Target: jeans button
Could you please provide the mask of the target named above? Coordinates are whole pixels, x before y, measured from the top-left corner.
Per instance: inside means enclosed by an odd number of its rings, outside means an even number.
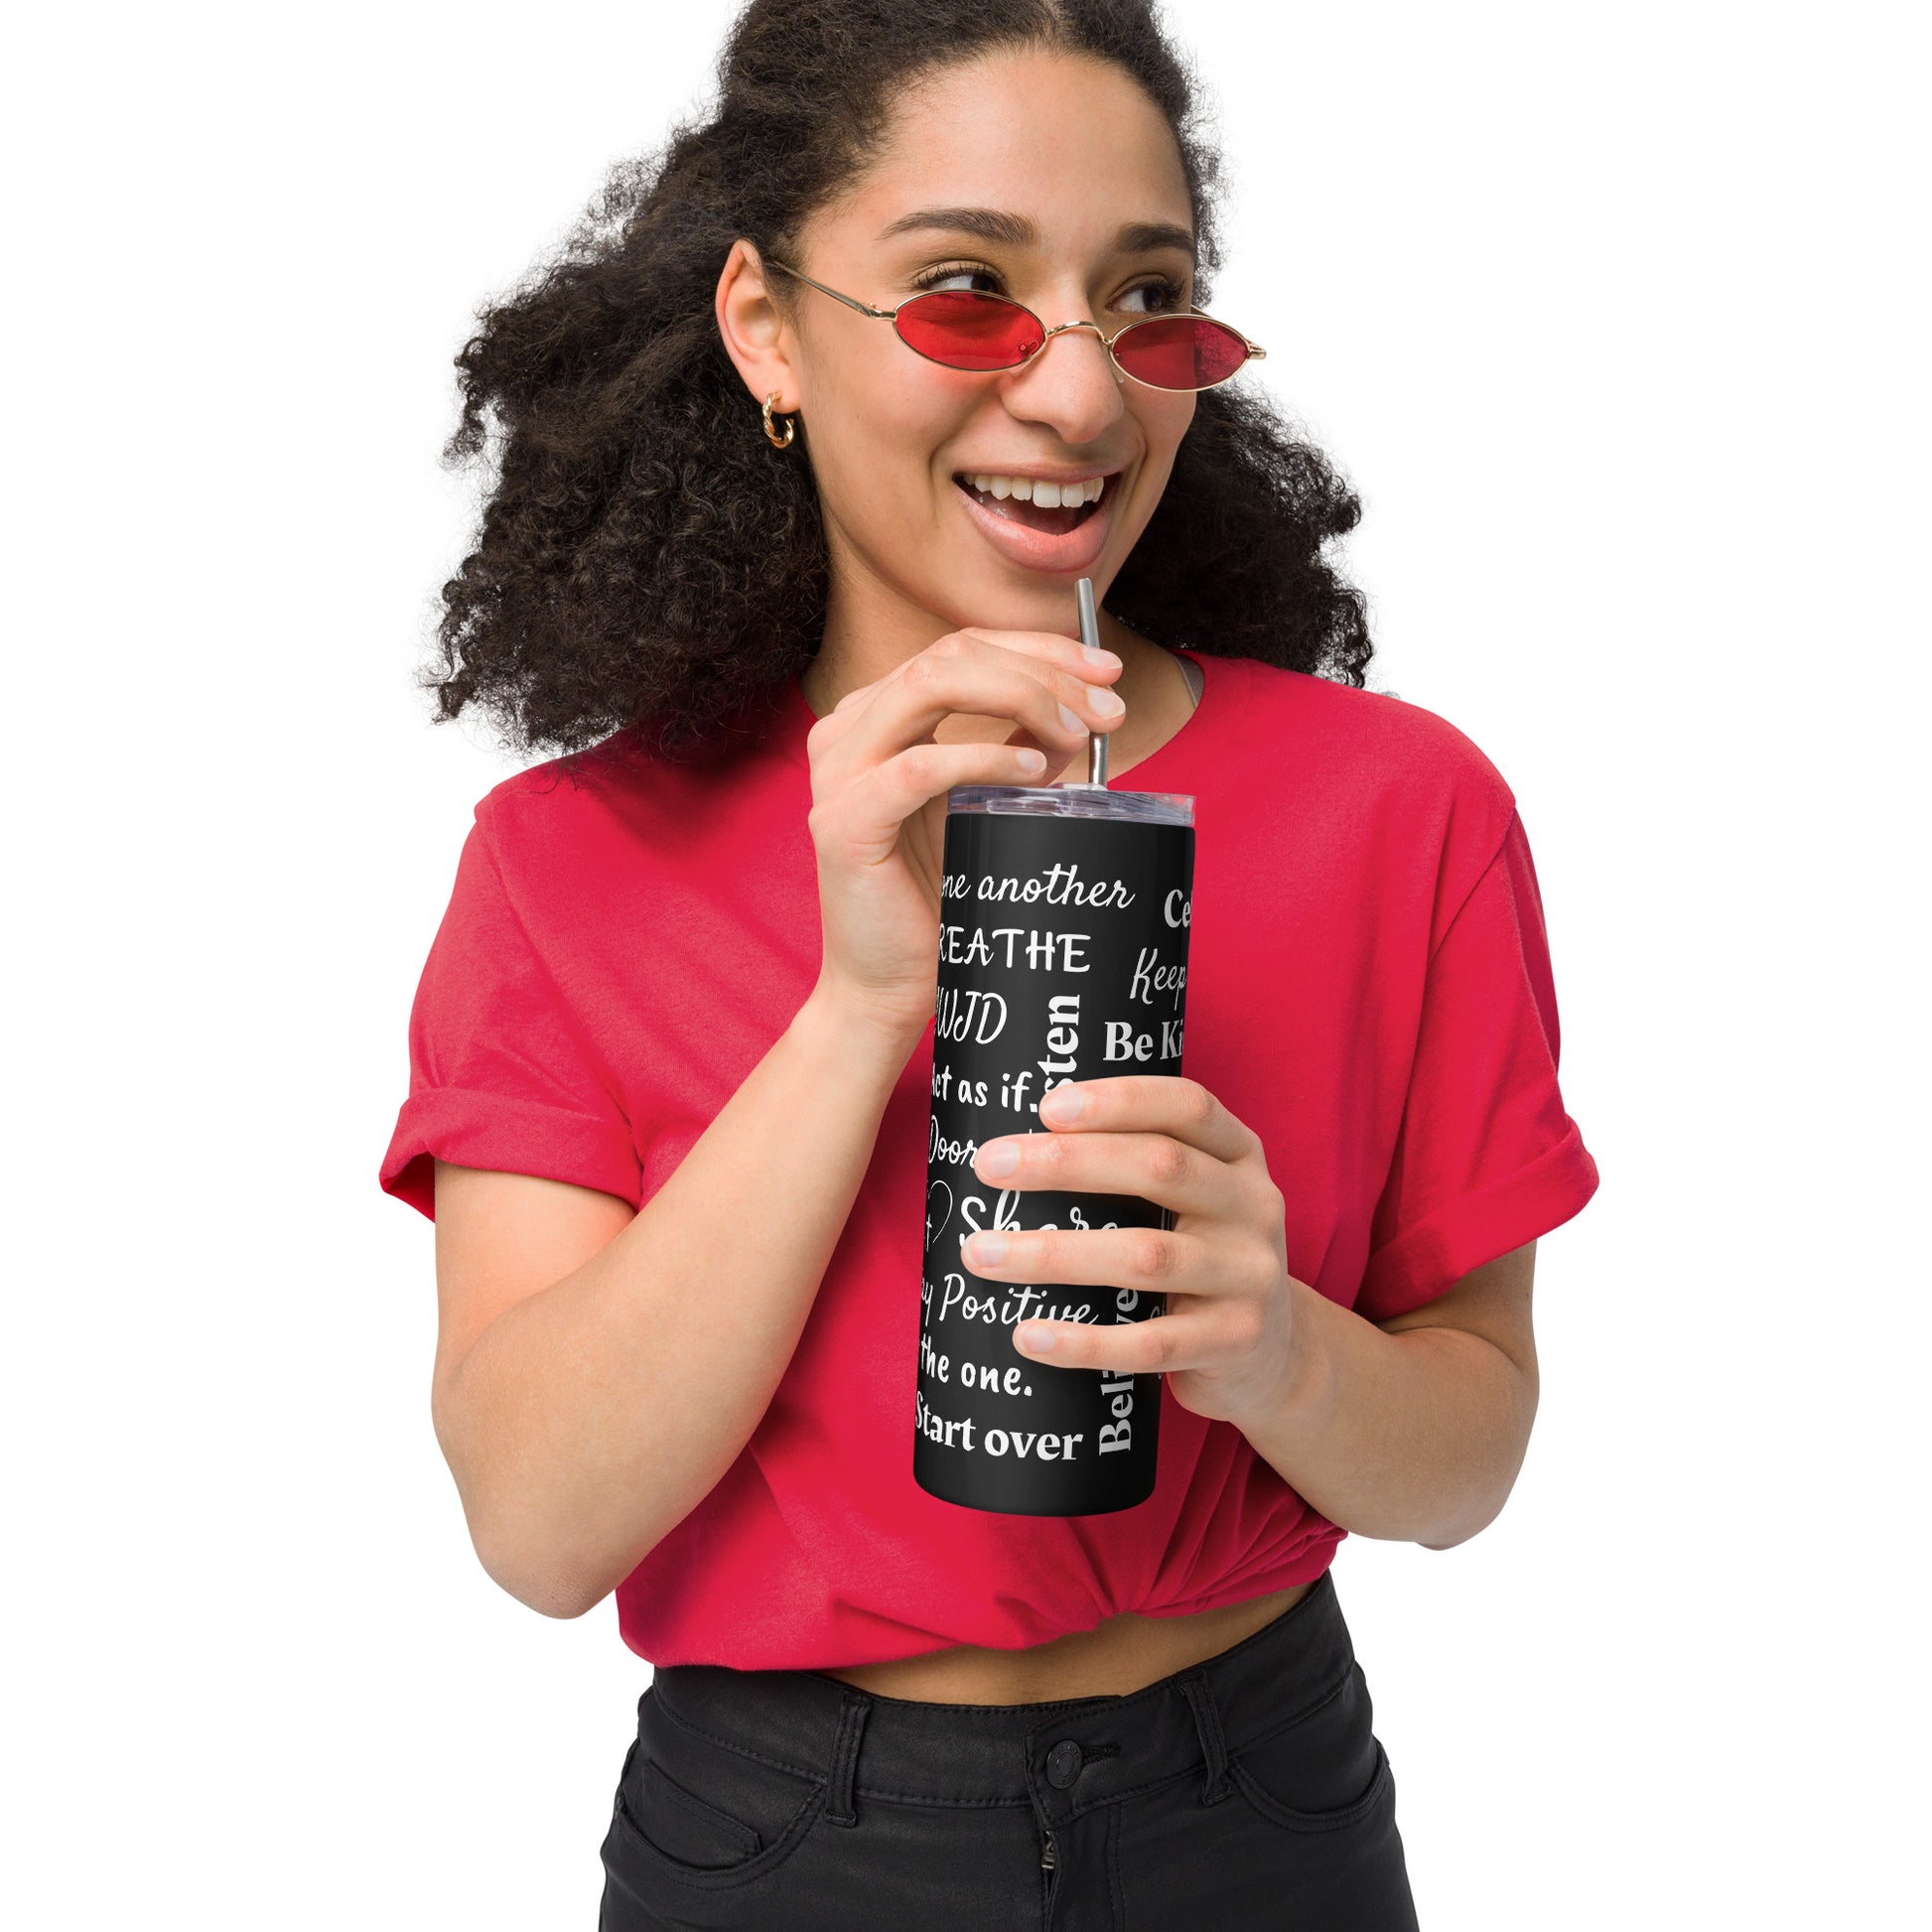
[[[1047,1778],[1052,1785],[1060,1789],[1066,1789],[1074,1783],[1083,1766],[1083,1757],[1079,1744],[1067,1738],[1055,1744],[1048,1753],[1045,1761]]]

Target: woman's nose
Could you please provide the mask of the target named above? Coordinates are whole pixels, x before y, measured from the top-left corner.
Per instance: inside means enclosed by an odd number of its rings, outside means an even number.
[[[1120,392],[1124,379],[1107,348],[1097,324],[1082,320],[1048,328],[1040,346],[1014,375],[1008,390],[1008,406],[1032,419],[1047,421],[1068,444],[1088,443],[1124,411]],[[1050,355],[1056,337],[1066,334],[1075,339]]]

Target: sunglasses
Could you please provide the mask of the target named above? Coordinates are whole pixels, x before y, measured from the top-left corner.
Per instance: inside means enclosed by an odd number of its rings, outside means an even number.
[[[880,309],[824,285],[796,269],[767,257],[765,261],[867,316],[891,321],[900,340],[926,359],[954,369],[992,372],[1020,366],[1035,357],[1050,338],[1071,329],[1093,329],[1119,371],[1146,385],[1170,391],[1194,391],[1217,387],[1267,351],[1233,329],[1199,311],[1151,317],[1126,324],[1110,338],[1093,322],[1074,322],[1047,328],[1029,308],[1007,297],[981,291],[929,289],[890,309]]]

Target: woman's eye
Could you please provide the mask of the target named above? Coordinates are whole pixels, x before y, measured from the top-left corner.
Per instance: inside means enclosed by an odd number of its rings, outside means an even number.
[[[1184,290],[1171,280],[1161,278],[1127,291],[1122,301],[1127,302],[1136,297],[1150,297],[1150,306],[1142,313],[1151,314],[1166,314],[1186,309],[1187,304]]]
[[[914,278],[914,285],[921,293],[950,284],[962,282],[970,283],[975,277],[997,285],[1000,278],[994,271],[985,268],[966,265],[956,265],[927,270]],[[996,289],[980,292],[1000,292]]]
[[[1186,290],[1168,277],[1159,277],[1125,291],[1116,306],[1141,315],[1171,314],[1188,309]],[[969,288],[978,282],[981,292],[1004,293],[1001,275],[987,267],[968,264],[954,264],[928,269],[913,278],[913,287],[921,293],[944,287]]]

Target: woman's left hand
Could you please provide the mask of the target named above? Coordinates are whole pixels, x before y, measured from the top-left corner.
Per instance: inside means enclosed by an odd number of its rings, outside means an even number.
[[[1118,1322],[1038,1319],[1017,1323],[1014,1342],[1028,1357],[1048,1365],[1165,1374],[1177,1401],[1197,1415],[1234,1422],[1274,1412],[1290,1382],[1296,1290],[1285,1260],[1284,1197],[1269,1175],[1262,1141],[1199,1083],[1181,1076],[1124,1075],[1067,1083],[1043,1095],[1037,1113],[1047,1132],[999,1137],[978,1148],[973,1170],[985,1182],[1006,1189],[1131,1195],[1172,1209],[1173,1226],[1020,1230],[975,1234],[962,1247],[963,1260],[973,1273],[991,1281],[1126,1288],[1167,1298],[1167,1311],[1157,1318]],[[1003,1239],[1007,1247],[996,1262],[986,1250]]]

